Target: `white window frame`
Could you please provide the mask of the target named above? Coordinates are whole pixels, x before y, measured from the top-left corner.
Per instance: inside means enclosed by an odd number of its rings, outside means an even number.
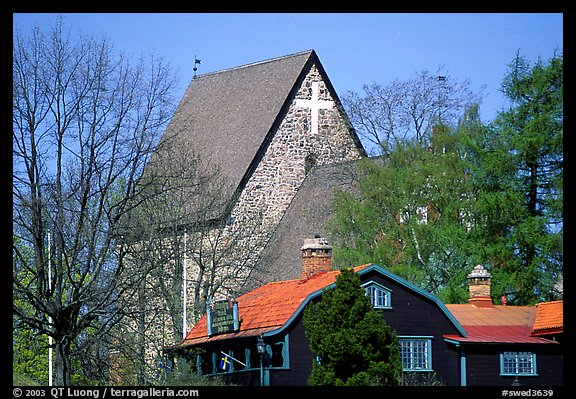
[[[366,295],[369,297],[373,307],[376,309],[392,309],[392,291],[389,289],[373,281],[370,281],[362,285],[365,290]],[[383,304],[381,300],[381,299],[383,299]]]
[[[432,336],[399,336],[399,346],[403,371],[410,372],[428,372],[433,371],[432,364]],[[424,365],[418,364],[423,357],[424,361]],[[409,354],[408,358],[404,355]]]
[[[500,374],[503,376],[533,376],[537,375],[536,362],[536,353],[525,351],[505,351],[500,354]],[[529,371],[525,371],[526,367],[529,367]]]

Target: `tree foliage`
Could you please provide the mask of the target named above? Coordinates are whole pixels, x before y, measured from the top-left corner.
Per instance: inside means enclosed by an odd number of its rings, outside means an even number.
[[[526,304],[542,300],[555,299],[562,295],[561,288],[557,284],[562,272],[563,202],[563,56],[555,55],[547,63],[539,59],[532,65],[518,53],[511,64],[502,84],[502,91],[510,101],[510,108],[501,112],[493,123],[485,129],[478,129],[471,135],[470,154],[474,161],[472,168],[477,195],[477,208],[485,229],[477,238],[478,244],[491,251],[484,255],[496,267],[495,279],[501,291],[510,293],[516,302]]]
[[[326,290],[318,302],[310,303],[304,311],[304,323],[306,335],[310,343],[310,347],[319,359],[313,363],[312,372],[308,381],[310,385],[399,385],[402,377],[402,369],[397,338],[394,332],[387,324],[380,313],[374,309],[360,284],[360,277],[351,269],[343,269],[336,279],[335,287]]]
[[[12,327],[14,332],[12,341],[13,353],[13,374],[39,382],[44,383],[48,382],[48,336],[40,336],[38,332],[21,321],[17,314],[12,320]],[[15,270],[14,279],[17,279],[34,291],[34,286],[31,280],[31,275],[25,271],[19,271]],[[22,257],[28,259],[33,256],[29,248],[24,247],[18,237],[13,236],[13,246],[17,248]],[[25,309],[29,312],[33,311],[30,305],[26,302],[25,298],[14,296],[13,300],[19,308]]]
[[[492,293],[497,302],[504,293],[512,303],[522,305],[561,298],[561,288],[557,285],[562,269],[562,172],[563,168],[562,57],[555,57],[546,65],[540,61],[531,67],[523,58],[517,57],[503,83],[503,89],[512,102],[512,107],[503,113],[489,126],[480,122],[478,106],[468,107],[456,127],[437,123],[429,144],[423,145],[417,140],[399,143],[387,157],[369,159],[360,165],[360,175],[354,192],[338,192],[331,223],[335,244],[334,263],[342,268],[351,264],[378,263],[438,296],[445,302],[456,303],[467,300],[466,275],[477,264],[485,264],[494,274]]]
[[[462,139],[443,126],[436,129],[433,148],[425,148],[413,141],[399,145],[386,161],[368,159],[362,166],[356,192],[338,192],[331,227],[335,234],[334,263],[339,266],[372,262],[385,266],[395,273],[450,302],[460,302],[465,299],[466,291],[464,286],[466,269],[470,271],[473,260],[466,244],[472,224],[471,215],[473,204],[472,186],[467,174],[467,159],[463,156]]]

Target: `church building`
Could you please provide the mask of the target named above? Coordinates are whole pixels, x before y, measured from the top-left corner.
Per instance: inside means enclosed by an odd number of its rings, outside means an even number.
[[[299,258],[293,256],[288,264],[283,256],[280,265],[277,245],[272,253],[268,244],[271,238],[278,238],[280,224],[284,221],[291,237],[301,237],[323,229],[333,188],[350,182],[350,163],[367,156],[364,149],[348,119],[336,92],[315,51],[309,50],[297,53],[194,77],[164,135],[175,139],[176,146],[190,146],[220,172],[220,178],[227,183],[221,194],[223,206],[213,212],[213,219],[226,222],[228,231],[250,231],[249,257],[255,263],[245,277],[236,276],[240,291],[271,281],[299,276]],[[306,231],[294,231],[294,225],[304,216],[316,219],[298,226]],[[300,204],[305,204],[306,208],[292,211],[298,213],[288,220],[285,214]],[[244,226],[258,217],[259,232]],[[191,269],[187,276],[193,280],[194,273]],[[191,280],[191,286],[202,282]]]
[[[146,327],[146,350],[151,368],[159,360],[162,346],[179,340],[197,320],[211,301],[231,297],[271,281],[297,277],[300,273],[300,258],[291,250],[300,237],[322,231],[330,213],[330,203],[335,187],[344,187],[353,181],[354,162],[366,157],[365,151],[316,52],[309,50],[211,73],[195,75],[178,106],[160,142],[159,149],[147,166],[148,175],[169,169],[172,176],[181,174],[173,167],[180,163],[189,166],[196,158],[201,161],[211,188],[218,186],[212,194],[188,195],[180,200],[183,209],[174,209],[172,256],[166,263],[165,270],[171,274],[162,281],[172,281],[173,299],[161,294],[163,288],[156,285],[157,274],[151,277],[148,290],[138,301],[144,304],[155,303],[156,313],[146,311],[146,326],[130,328],[141,331]],[[212,206],[206,211],[201,211],[209,202]],[[136,265],[143,258],[135,256]],[[178,304],[178,296],[185,304]],[[133,323],[143,323],[141,318]]]

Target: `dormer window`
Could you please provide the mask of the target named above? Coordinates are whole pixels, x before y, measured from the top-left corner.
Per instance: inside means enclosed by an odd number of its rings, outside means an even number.
[[[369,296],[372,304],[375,309],[392,309],[391,300],[391,292],[390,290],[375,282],[369,282],[363,285],[367,296]]]

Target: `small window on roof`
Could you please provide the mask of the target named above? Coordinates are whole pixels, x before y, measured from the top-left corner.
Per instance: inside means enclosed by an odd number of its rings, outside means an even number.
[[[375,282],[369,282],[363,286],[367,295],[369,296],[372,304],[374,308],[379,309],[392,309],[391,298],[391,292],[390,290]]]

